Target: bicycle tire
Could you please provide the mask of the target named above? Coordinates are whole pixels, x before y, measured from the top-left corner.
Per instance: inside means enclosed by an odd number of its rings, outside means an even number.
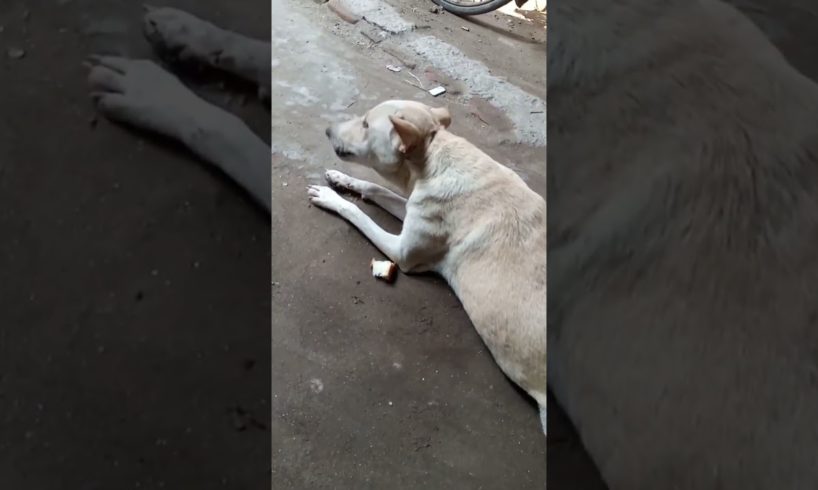
[[[463,16],[471,16],[484,14],[496,10],[512,1],[513,0],[489,0],[483,3],[473,6],[465,6],[456,2],[445,0],[433,0],[434,2],[445,10],[456,15]]]

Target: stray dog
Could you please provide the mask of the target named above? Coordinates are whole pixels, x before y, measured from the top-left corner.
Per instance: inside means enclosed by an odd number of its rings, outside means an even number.
[[[248,192],[256,202],[269,212],[271,201],[271,149],[237,117],[201,99],[174,76],[150,60],[137,60],[113,56],[91,56],[87,65],[90,70],[88,79],[96,106],[107,117],[115,121],[158,133],[182,143],[206,162],[215,166]],[[271,43],[254,40],[223,29],[177,9],[147,7],[143,22],[144,34],[155,50],[178,61],[197,63],[233,74],[258,86],[261,97],[270,92]]]
[[[387,233],[350,201],[345,200],[329,187],[316,185],[308,187],[309,199],[315,205],[336,213],[351,223],[404,272],[433,271],[443,276],[459,298],[476,329],[502,370],[538,402],[544,433],[546,429],[546,207],[544,199],[529,188],[519,176],[494,160],[466,140],[447,131],[451,119],[447,109],[429,107],[418,102],[393,100],[379,104],[364,115],[327,128],[326,134],[340,159],[368,165],[404,193],[408,198],[379,185],[359,180],[336,171],[327,171],[326,178],[332,186],[348,190],[376,203],[404,223],[400,235]]]
[[[549,154],[549,387],[574,423],[588,451],[611,490],[792,489],[818,488],[818,329],[815,303],[818,277],[818,85],[794,69],[751,21],[731,6],[717,0],[578,0],[551,4],[548,50]]]

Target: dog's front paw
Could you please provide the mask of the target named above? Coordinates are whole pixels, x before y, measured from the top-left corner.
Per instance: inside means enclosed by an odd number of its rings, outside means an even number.
[[[219,58],[228,43],[227,34],[221,29],[212,24],[183,11],[174,8],[164,7],[151,7],[145,6],[146,13],[143,20],[143,30],[147,39],[155,48],[165,55],[169,55],[181,61],[194,61],[217,67]]]
[[[330,185],[335,188],[347,190],[360,194],[361,190],[357,184],[358,180],[343,173],[335,170],[327,170],[325,174],[325,178]]]
[[[152,61],[111,56],[92,55],[85,64],[89,69],[88,81],[91,89],[91,94],[99,110],[108,118],[162,134],[177,139],[182,139],[190,133],[192,125],[201,122],[204,115],[213,115],[218,113],[190,90],[175,76]]]
[[[351,204],[345,200],[333,190],[326,186],[312,185],[307,188],[310,202],[320,207],[330,211],[339,212]]]

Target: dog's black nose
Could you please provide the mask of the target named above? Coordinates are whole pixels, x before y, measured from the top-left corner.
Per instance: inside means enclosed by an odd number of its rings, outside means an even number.
[[[326,128],[325,133],[327,137],[331,137],[331,134],[332,130],[331,126],[330,126]]]

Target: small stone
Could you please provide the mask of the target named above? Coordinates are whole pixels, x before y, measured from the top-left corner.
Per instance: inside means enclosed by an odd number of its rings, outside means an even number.
[[[324,388],[324,384],[321,380],[317,378],[314,378],[310,380],[309,384],[310,388],[313,393],[318,394],[322,392]]]
[[[25,50],[21,48],[13,47],[11,47],[7,49],[7,56],[12,59],[22,59],[26,54]]]

